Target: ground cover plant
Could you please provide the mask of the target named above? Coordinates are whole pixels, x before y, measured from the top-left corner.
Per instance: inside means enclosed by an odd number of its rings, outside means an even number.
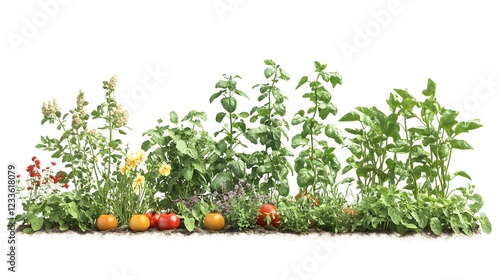
[[[410,232],[429,232],[438,236],[445,231],[469,235],[479,232],[490,233],[492,228],[487,216],[481,210],[484,203],[466,170],[452,170],[452,154],[473,148],[463,137],[482,126],[478,120],[459,121],[457,112],[438,102],[436,84],[430,78],[419,98],[405,90],[396,88],[388,95],[386,108],[358,107],[338,118],[338,107],[330,91],[343,84],[340,73],[327,70],[327,65],[316,61],[310,74],[298,79],[295,92],[285,93],[279,86],[294,79],[279,64],[271,60],[264,60],[264,81],[243,92],[237,82],[243,77],[225,74],[215,84],[215,92],[207,94],[207,102],[222,109],[214,117],[216,130],[206,129],[209,118],[206,112],[194,109],[181,118],[174,110],[158,121],[156,126],[143,132],[142,146],[131,151],[126,143],[127,113],[115,100],[117,77],[103,82],[103,100],[87,113],[90,104],[81,90],[77,95],[76,107],[64,112],[54,99],[42,105],[42,125],[54,125],[57,136],[42,136],[36,148],[50,153],[54,161],[44,167],[37,157],[33,157],[24,174],[17,175],[17,193],[22,200],[23,212],[11,221],[28,233],[44,230],[112,231],[127,228],[134,232],[153,230],[183,230],[189,232],[203,228],[209,231],[244,231],[259,228],[267,230],[299,233],[314,230],[334,233],[387,231],[403,234]],[[286,107],[292,96],[299,96],[305,106],[291,116]],[[253,102],[249,112],[241,110],[240,102]],[[297,135],[289,137],[291,127],[299,128]],[[298,187],[298,193],[290,193],[292,183]],[[347,151],[349,155],[343,159],[338,151]]]

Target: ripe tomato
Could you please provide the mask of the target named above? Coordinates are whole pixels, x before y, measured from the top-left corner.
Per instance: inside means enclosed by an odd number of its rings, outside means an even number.
[[[137,232],[145,231],[149,228],[150,224],[150,222],[147,216],[143,214],[133,214],[129,222],[129,226],[132,231]]]
[[[257,224],[261,226],[265,226],[267,225],[266,218],[268,215],[271,219],[270,223],[273,227],[278,228],[280,223],[280,219],[275,205],[271,204],[263,204],[259,209],[260,214],[257,220]]]
[[[158,229],[162,230],[166,230],[175,229],[179,228],[181,222],[179,216],[178,216],[174,213],[162,213],[159,218],[158,221],[157,225]]]
[[[309,200],[313,200],[308,196],[310,195],[306,193],[308,192],[299,192],[295,197],[296,200],[298,200],[302,198],[303,196],[303,198]],[[319,206],[319,201],[318,197],[315,196],[314,199],[314,205]]]
[[[112,214],[102,214],[104,215],[100,215],[97,220],[97,228],[102,231],[108,230],[112,230],[117,228],[117,221],[116,217]]]
[[[157,223],[160,216],[160,213],[159,213],[155,211],[148,211],[145,215],[147,216],[150,221],[150,225],[149,228],[155,228],[157,227]]]
[[[208,229],[215,230],[220,230],[224,227],[225,223],[225,220],[223,216],[219,213],[208,213],[204,218],[203,223],[204,227]]]

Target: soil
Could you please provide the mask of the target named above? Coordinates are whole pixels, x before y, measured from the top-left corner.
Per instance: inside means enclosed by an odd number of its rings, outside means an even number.
[[[438,238],[458,236],[466,236],[464,233],[457,234],[451,229],[443,229],[441,235],[437,236],[430,231],[424,231],[420,233],[410,231],[404,234],[400,234],[390,230],[382,231],[376,231],[364,232],[360,231],[352,232],[346,232],[336,233],[314,229],[310,229],[306,231],[298,233],[291,231],[277,229],[273,227],[259,227],[259,226],[253,229],[237,230],[233,229],[224,229],[217,231],[200,228],[196,228],[191,232],[184,228],[181,228],[173,230],[160,230],[156,228],[149,229],[143,233],[154,232],[160,232],[166,235],[180,234],[188,236],[193,235],[227,234],[232,235],[250,234],[257,235],[282,234],[301,236],[313,234],[342,235],[374,235],[381,234],[401,237],[418,236],[426,236],[430,238]],[[67,231],[62,231],[57,228],[47,230],[44,228],[32,234],[42,233],[57,234],[68,232],[78,233],[83,235],[90,234],[129,234],[134,233],[127,224],[114,230],[102,231],[92,230],[86,231],[82,231],[79,229],[71,229]],[[23,228],[29,227],[25,225],[22,225],[17,228],[16,232],[23,232]],[[478,228],[474,231],[474,235],[481,235],[482,233]]]

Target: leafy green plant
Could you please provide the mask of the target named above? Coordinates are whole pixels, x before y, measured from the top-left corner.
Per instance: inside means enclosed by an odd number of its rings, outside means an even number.
[[[248,99],[248,96],[242,91],[237,88],[237,83],[236,79],[242,79],[237,75],[233,76],[223,75],[224,79],[219,80],[214,87],[221,89],[212,95],[209,99],[210,104],[219,98],[224,111],[217,113],[216,118],[216,123],[222,123],[225,119],[227,121],[220,130],[214,133],[215,138],[222,134],[222,138],[217,140],[214,153],[209,159],[209,170],[214,176],[210,185],[212,190],[221,190],[224,185],[228,186],[236,184],[238,180],[245,179],[247,174],[245,160],[246,154],[237,151],[238,147],[248,148],[241,140],[241,136],[244,136],[247,130],[247,126],[244,119],[249,117],[249,112],[244,112],[236,113],[237,109],[237,96],[243,97]]]
[[[103,102],[98,105],[89,115],[86,108],[88,104],[83,91],[79,92],[77,96],[76,108],[66,113],[62,113],[55,100],[42,105],[42,111],[43,115],[42,124],[48,123],[56,125],[57,130],[61,132],[61,136],[57,138],[46,136],[41,136],[41,143],[35,147],[45,151],[53,152],[52,158],[61,159],[65,167],[69,169],[68,178],[75,186],[76,190],[87,193],[97,191],[93,194],[94,205],[98,208],[97,212],[109,212],[109,202],[114,200],[111,194],[117,183],[118,166],[120,161],[127,150],[119,135],[126,135],[124,130],[128,121],[128,113],[116,102],[115,93],[117,80],[114,75],[109,81],[103,81],[103,87],[106,91]],[[94,121],[95,125],[100,127],[91,129],[90,119]]]
[[[313,103],[312,106],[305,111],[301,110],[295,114],[292,121],[292,125],[297,125],[302,124],[302,131],[292,138],[292,149],[301,148],[302,149],[294,161],[294,168],[297,173],[297,183],[301,192],[305,192],[313,194],[320,190],[328,192],[328,188],[334,187],[335,185],[337,174],[340,169],[340,164],[334,152],[336,147],[331,147],[327,140],[323,136],[333,139],[337,144],[343,144],[343,138],[341,130],[332,123],[325,124],[324,121],[331,115],[336,115],[338,110],[336,106],[331,102],[332,97],[330,92],[322,85],[320,79],[331,84],[332,89],[343,82],[338,72],[326,72],[327,64],[322,64],[316,61],[314,64],[317,75],[314,80],[309,80],[308,75],[301,78],[296,88],[296,90],[308,82],[310,90],[301,97]]]
[[[53,168],[57,165],[53,161],[49,166],[42,168],[40,160],[36,157],[32,157],[32,163],[27,168],[28,175],[25,181],[26,187],[21,183],[21,179],[17,179],[17,193],[22,202],[23,213],[17,215],[10,223],[25,225],[24,233],[32,233],[38,231],[43,228],[49,230],[57,227],[59,230],[64,231],[71,229],[78,229],[85,231],[93,228],[93,224],[95,211],[88,194],[76,191],[68,191],[69,185],[65,172],[61,171],[54,172]]]
[[[284,102],[287,98],[283,93],[276,85],[280,80],[287,81],[290,79],[286,71],[272,60],[265,60],[264,62],[267,67],[264,72],[264,77],[270,81],[264,84],[257,84],[253,88],[259,87],[259,95],[258,100],[262,105],[253,107],[250,112],[250,122],[254,123],[258,121],[259,126],[248,129],[245,135],[248,140],[253,144],[262,146],[262,149],[254,152],[247,157],[247,167],[251,170],[248,176],[247,182],[254,185],[259,186],[260,192],[271,194],[271,200],[277,200],[277,195],[286,196],[289,194],[289,189],[288,176],[289,172],[293,172],[293,168],[286,158],[294,155],[287,148],[283,140],[288,140],[288,135],[289,125],[285,118],[286,114],[286,109]]]
[[[148,172],[146,176],[146,182],[155,189],[155,194],[159,199],[156,209],[165,209],[174,207],[174,200],[181,199],[187,199],[195,193],[202,194],[208,192],[212,174],[208,167],[208,161],[215,148],[215,143],[208,133],[203,129],[203,123],[207,118],[206,113],[193,110],[179,121],[178,116],[175,112],[170,112],[170,124],[163,125],[163,119],[158,120],[158,125],[143,134],[150,137],[141,144],[144,151],[150,151],[147,157],[146,164]]]
[[[351,168],[355,170],[361,197],[359,204],[362,218],[353,226],[369,230],[384,230],[388,229],[403,233],[409,230],[420,231],[430,228],[435,234],[440,234],[442,228],[451,227],[457,234],[461,231],[469,235],[479,223],[485,227],[485,232],[492,231],[485,213],[477,214],[482,205],[482,196],[473,193],[473,188],[468,187],[452,188],[450,183],[457,175],[471,180],[470,176],[464,171],[450,172],[452,150],[473,149],[466,141],[457,138],[458,135],[482,127],[477,120],[457,122],[458,112],[447,109],[436,100],[436,84],[429,78],[426,89],[421,92],[426,98],[422,101],[418,100],[405,90],[395,89],[396,94],[391,93],[387,102],[391,113],[387,115],[375,107],[359,107],[343,116],[339,121],[358,122],[361,128],[345,128],[352,135],[347,146],[352,154],[347,160],[348,165],[341,171],[346,174]],[[460,190],[462,194],[451,194]]]

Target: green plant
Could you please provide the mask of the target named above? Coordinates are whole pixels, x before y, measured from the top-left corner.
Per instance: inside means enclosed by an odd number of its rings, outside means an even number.
[[[26,187],[21,183],[21,179],[17,179],[17,193],[22,202],[23,213],[17,215],[15,219],[9,222],[15,224],[20,223],[27,226],[22,230],[26,233],[32,233],[38,231],[43,228],[50,230],[57,227],[59,230],[64,231],[71,229],[78,229],[85,231],[93,228],[95,210],[92,204],[89,194],[80,191],[68,190],[70,186],[65,172],[61,171],[53,171],[57,163],[53,162],[48,166],[42,168],[40,160],[36,157],[32,157],[32,163],[26,169],[28,175],[25,181]]]
[[[295,159],[294,164],[294,168],[297,173],[297,183],[301,192],[306,192],[311,194],[315,194],[320,190],[327,192],[335,186],[337,174],[340,169],[340,164],[334,152],[335,148],[330,146],[327,140],[320,136],[325,136],[334,140],[339,144],[343,144],[343,138],[341,130],[333,124],[329,123],[327,124],[323,123],[329,116],[337,114],[337,108],[331,101],[332,97],[330,93],[322,84],[320,78],[325,82],[329,82],[333,88],[342,83],[340,75],[336,72],[325,72],[327,64],[322,64],[316,61],[315,64],[316,79],[311,80],[306,76],[301,78],[296,88],[296,90],[308,82],[310,90],[301,97],[313,103],[307,111],[301,110],[295,114],[292,121],[292,125],[297,125],[302,124],[302,131],[292,138],[292,148],[303,148]]]
[[[148,172],[146,176],[146,180],[155,190],[156,194],[161,195],[156,209],[170,209],[174,207],[175,203],[174,201],[180,199],[187,199],[196,192],[202,194],[209,191],[209,184],[213,174],[208,169],[208,161],[215,148],[215,143],[208,133],[203,130],[203,123],[207,118],[205,112],[191,111],[179,122],[176,112],[170,112],[170,124],[162,125],[163,119],[158,120],[158,125],[143,134],[150,137],[142,143],[142,149],[149,152],[146,162]]]
[[[210,185],[212,191],[221,190],[223,186],[234,185],[237,181],[245,178],[247,174],[245,159],[246,155],[236,151],[239,146],[244,148],[248,147],[239,138],[247,132],[247,126],[244,119],[248,117],[250,113],[244,112],[236,113],[237,109],[237,96],[243,97],[248,99],[248,96],[242,91],[238,89],[236,79],[242,79],[237,75],[233,76],[223,75],[224,79],[218,81],[214,87],[221,89],[212,95],[209,99],[210,104],[219,98],[224,111],[217,113],[216,118],[216,122],[221,123],[225,118],[227,121],[220,130],[214,133],[215,138],[222,134],[222,138],[217,140],[214,153],[209,159],[209,170],[214,176]]]
[[[108,81],[103,81],[103,88],[106,92],[103,100],[90,114],[87,114],[87,102],[83,91],[79,92],[77,96],[76,108],[71,110],[67,113],[62,113],[55,100],[42,105],[43,116],[42,123],[56,124],[56,129],[62,133],[58,139],[47,136],[41,136],[41,143],[35,147],[45,151],[53,152],[52,157],[61,159],[65,167],[69,169],[68,178],[75,186],[76,191],[83,193],[92,193],[93,205],[98,213],[106,213],[114,211],[110,208],[111,202],[118,200],[114,195],[121,195],[120,190],[115,187],[120,184],[118,180],[119,174],[118,165],[128,149],[118,135],[126,135],[125,129],[128,121],[128,113],[116,102],[115,93],[117,80],[115,75]],[[98,127],[91,129],[92,124]],[[127,208],[123,204],[121,208]]]
[[[289,172],[293,172],[293,168],[286,158],[294,155],[288,150],[284,142],[284,139],[288,140],[287,132],[289,129],[289,125],[285,118],[286,112],[286,108],[284,102],[287,98],[283,93],[276,85],[280,80],[287,81],[291,78],[280,66],[271,60],[265,60],[264,62],[267,67],[264,72],[265,79],[270,79],[268,83],[255,85],[253,88],[259,87],[260,94],[258,100],[262,105],[253,107],[250,112],[250,122],[254,123],[258,121],[260,125],[254,128],[248,129],[245,135],[248,140],[254,145],[260,144],[262,149],[251,153],[246,160],[250,172],[246,181],[251,184],[258,186],[260,191],[271,195],[271,200],[278,200],[278,195],[285,196],[289,195],[289,189],[288,176]]]
[[[116,175],[115,176],[116,180],[115,187],[109,189],[108,196],[113,199],[109,199],[107,207],[117,218],[120,226],[127,224],[133,214],[142,213],[146,212],[154,202],[153,191],[149,182],[146,182],[144,175],[147,171],[141,170],[140,165],[144,160],[145,154],[144,150],[140,150],[129,154],[124,162],[120,165]]]
[[[396,94],[391,93],[387,103],[391,109],[388,116],[376,107],[359,107],[343,116],[340,121],[359,122],[361,128],[346,128],[347,132],[353,135],[347,146],[352,154],[347,160],[348,165],[341,171],[346,174],[351,168],[355,170],[361,199],[359,203],[361,218],[354,226],[369,230],[384,230],[388,229],[403,233],[409,230],[418,231],[426,230],[431,219],[432,231],[439,235],[441,228],[451,227],[457,234],[460,230],[470,235],[479,222],[488,233],[491,229],[488,219],[484,213],[476,215],[482,205],[482,198],[469,187],[453,188],[450,183],[457,175],[471,180],[470,176],[464,171],[450,172],[452,150],[473,149],[466,141],[457,138],[458,135],[482,127],[477,120],[457,122],[458,112],[447,109],[436,100],[436,84],[429,78],[426,89],[421,92],[426,98],[422,101],[418,100],[405,90],[395,89]],[[454,209],[452,214],[446,210],[443,215],[442,209]],[[474,201],[474,206],[467,205],[467,201]],[[461,195],[451,193],[455,191],[463,191]]]

